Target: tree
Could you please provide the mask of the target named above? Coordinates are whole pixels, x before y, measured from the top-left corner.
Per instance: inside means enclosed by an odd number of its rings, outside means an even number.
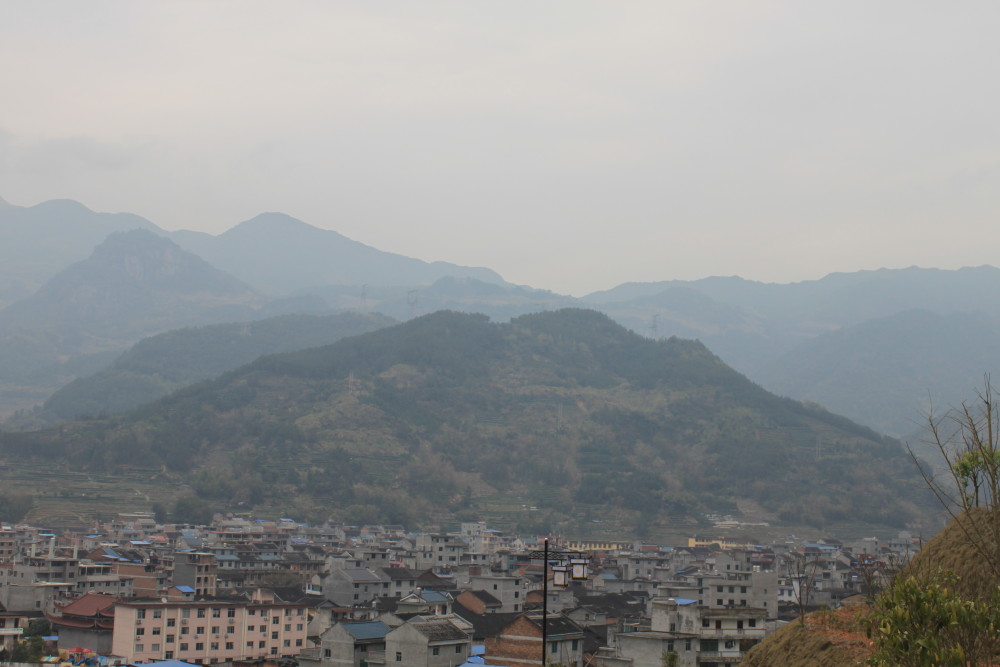
[[[930,442],[938,451],[944,462],[944,475],[936,475],[910,451],[910,455],[916,463],[928,487],[942,506],[961,529],[969,543],[989,567],[994,576],[1000,580],[1000,520],[1000,450],[1000,407],[994,399],[990,380],[987,375],[974,403],[964,403],[938,417],[931,411],[927,417],[927,428]],[[994,516],[988,521],[974,521],[971,517],[974,510],[984,509]]]
[[[157,524],[162,524],[167,522],[167,508],[160,502],[153,502],[151,509],[154,515],[154,519]]]
[[[13,494],[0,494],[0,520],[13,523],[21,522],[34,505],[34,498],[29,494]]]
[[[10,657],[11,662],[36,663],[40,662],[44,652],[44,640],[39,636],[33,636],[28,639],[17,642],[12,651]]]
[[[823,565],[822,561],[815,557],[809,557],[806,553],[793,553],[788,563],[789,576],[792,581],[793,592],[799,612],[800,623],[804,625],[806,612],[809,605],[814,586],[817,576]]]
[[[954,591],[954,574],[940,573],[931,583],[912,577],[898,580],[880,597],[870,620],[869,633],[876,646],[870,663],[876,667],[923,667],[929,665],[944,667],[960,667],[995,664],[993,660],[1000,652],[1000,591],[994,590],[991,599],[979,601],[965,600]]]
[[[175,523],[184,523],[198,525],[206,525],[212,522],[213,513],[210,505],[204,500],[195,496],[187,496],[178,499],[173,506],[172,518]]]

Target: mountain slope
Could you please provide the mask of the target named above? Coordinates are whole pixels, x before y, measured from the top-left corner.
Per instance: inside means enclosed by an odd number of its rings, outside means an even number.
[[[67,457],[74,466],[109,466],[141,462],[186,472],[197,490],[223,504],[278,493],[302,506],[376,505],[382,518],[418,522],[430,516],[475,508],[479,498],[497,493],[530,497],[551,521],[578,519],[589,512],[614,511],[653,521],[669,515],[691,516],[704,507],[727,507],[750,498],[780,519],[818,524],[846,519],[898,525],[917,516],[916,473],[898,445],[835,415],[771,395],[727,367],[699,343],[675,339],[655,342],[633,334],[593,311],[567,310],[520,317],[507,324],[491,324],[485,317],[442,312],[319,348],[266,357],[220,378],[184,390],[118,418],[66,425],[55,431],[2,435],[0,451],[7,457]]]
[[[489,269],[465,267],[443,262],[429,262],[382,251],[350,239],[336,232],[318,228],[281,213],[264,213],[244,222],[217,236],[187,232],[173,236],[176,242],[212,263],[264,291],[284,293],[304,288],[326,285],[390,285],[417,286],[429,284],[445,276],[468,277],[488,282],[503,283],[501,277]]]
[[[142,340],[127,351],[108,368],[96,374],[75,380],[53,394],[42,407],[43,417],[62,421],[86,415],[119,413],[162,397],[179,388],[211,378],[248,363],[260,356],[329,344],[343,337],[361,334],[392,324],[393,320],[383,316],[352,313],[341,313],[327,316],[291,315],[244,323],[232,323],[171,331]]]
[[[149,231],[115,232],[88,257],[57,274],[29,297],[0,310],[0,396],[3,407],[27,407],[42,400],[75,376],[96,372],[129,345],[146,336],[181,326],[245,319],[253,314],[261,299],[252,289]]]
[[[957,313],[946,316],[914,309],[807,340],[758,372],[757,378],[763,385],[781,394],[820,403],[831,410],[884,432],[899,436],[911,433],[920,428],[931,402],[940,409],[956,405],[969,398],[969,389],[981,383],[984,374],[1000,372],[1000,352],[995,344],[1000,332],[993,320],[982,315]]]
[[[72,331],[91,339],[98,348],[105,339],[113,345],[170,328],[221,319],[224,312],[240,313],[260,304],[261,299],[251,288],[166,239],[144,229],[126,232],[116,232],[94,249],[90,257],[58,273],[33,295],[0,311],[0,331],[31,330],[49,330]]]
[[[69,200],[50,200],[29,208],[10,205],[0,206],[0,308],[28,296],[42,284],[71,263],[84,259],[93,248],[114,232],[136,229],[159,230],[154,224],[138,216],[126,213],[112,214],[94,212],[77,202]]]

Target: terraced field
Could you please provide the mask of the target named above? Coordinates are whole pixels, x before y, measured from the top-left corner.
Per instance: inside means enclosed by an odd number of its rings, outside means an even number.
[[[29,494],[34,497],[34,506],[26,518],[31,523],[55,529],[63,528],[76,529],[89,528],[95,520],[108,518],[120,512],[137,511],[148,511],[154,502],[169,504],[177,497],[191,492],[179,479],[156,468],[124,467],[117,474],[74,471],[60,466],[52,467],[40,464],[0,462],[0,485],[7,494]]]

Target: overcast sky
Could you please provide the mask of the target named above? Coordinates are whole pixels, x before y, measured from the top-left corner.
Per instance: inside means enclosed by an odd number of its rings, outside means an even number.
[[[578,295],[624,282],[727,275],[782,282],[817,278],[829,272],[916,265],[946,268],[1000,262],[1000,2],[945,3],[914,0],[683,2],[462,0],[454,2],[210,1],[145,2],[5,0],[0,8],[0,196],[20,206],[55,198],[73,198],[96,210],[136,212],[164,228],[220,232],[263,211],[281,211],[376,247],[424,259],[492,267],[512,282]]]

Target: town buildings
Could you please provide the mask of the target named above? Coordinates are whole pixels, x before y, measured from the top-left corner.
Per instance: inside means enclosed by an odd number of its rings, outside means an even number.
[[[389,666],[456,667],[477,653],[489,664],[519,667],[558,663],[568,667],[660,667],[664,654],[676,654],[679,665],[737,665],[752,646],[805,605],[836,605],[840,599],[864,591],[872,571],[917,549],[911,538],[902,536],[885,544],[869,539],[846,544],[834,540],[760,545],[741,538],[700,538],[687,545],[664,546],[615,542],[558,544],[559,557],[545,566],[538,554],[539,538],[508,536],[479,522],[463,523],[458,531],[412,534],[399,527],[304,526],[288,520],[270,522],[226,517],[208,526],[160,526],[148,515],[132,512],[82,534],[57,534],[24,525],[0,528],[0,641],[10,647],[32,622],[48,619],[63,646],[84,647],[130,665],[164,660],[223,665],[260,661],[294,660],[305,667]],[[571,552],[586,570],[577,580],[555,576],[569,545],[596,548]]]

